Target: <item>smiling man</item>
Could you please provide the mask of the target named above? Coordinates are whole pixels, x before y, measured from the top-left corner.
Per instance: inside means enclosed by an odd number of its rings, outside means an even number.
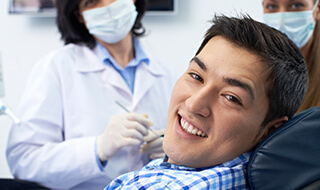
[[[173,91],[169,108],[167,126],[163,146],[166,156],[165,158],[152,161],[141,170],[123,175],[114,180],[106,189],[216,189],[247,189],[245,170],[252,149],[275,129],[292,117],[303,100],[308,84],[307,69],[301,52],[285,35],[261,23],[257,22],[246,16],[240,18],[217,16],[213,20],[213,25],[207,32],[203,42],[186,71],[177,82]]]

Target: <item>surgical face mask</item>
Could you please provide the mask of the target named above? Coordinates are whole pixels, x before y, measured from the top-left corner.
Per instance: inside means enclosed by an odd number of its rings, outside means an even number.
[[[104,7],[96,8],[88,10],[83,12],[83,16],[85,20],[90,33],[101,40],[107,43],[112,44],[116,43],[123,39],[131,30],[135,22],[137,16],[137,12],[133,2],[133,0],[118,0],[108,6]]]
[[[270,13],[264,14],[263,18],[265,23],[270,26],[284,33],[300,48],[301,48],[308,42],[312,35],[315,26],[315,22],[312,15],[313,11],[303,11],[299,12],[286,12]]]

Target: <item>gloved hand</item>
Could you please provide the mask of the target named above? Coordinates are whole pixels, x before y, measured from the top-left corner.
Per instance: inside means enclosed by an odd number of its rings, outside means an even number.
[[[152,126],[153,122],[146,117],[146,116],[135,113],[127,113],[125,114],[112,116],[105,130],[97,139],[98,154],[101,161],[105,161],[116,155],[122,147],[133,145],[141,145],[144,141],[144,136],[148,134],[148,127]]]
[[[140,152],[144,154],[148,154],[150,159],[152,159],[161,158],[165,156],[165,154],[162,147],[163,139],[163,137],[156,136],[153,132],[149,130],[148,135],[144,137],[144,141],[147,142],[141,146],[140,151]],[[162,129],[158,130],[154,130],[158,135],[162,135],[165,133],[165,129]]]

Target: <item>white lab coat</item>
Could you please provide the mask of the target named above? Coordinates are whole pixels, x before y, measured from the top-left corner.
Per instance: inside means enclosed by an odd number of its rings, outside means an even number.
[[[13,126],[9,139],[7,153],[7,158],[12,174],[18,178],[34,181],[55,189],[102,189],[114,178],[123,173],[139,169],[149,161],[146,155],[142,155],[139,151],[139,147],[124,147],[116,157],[109,160],[103,172],[99,169],[95,155],[95,138],[104,131],[112,115],[125,113],[126,112],[115,103],[116,100],[120,102],[132,112],[141,113],[147,113],[154,124],[154,129],[166,128],[167,111],[172,89],[176,80],[175,72],[166,66],[160,64],[151,57],[149,66],[144,63],[140,64],[137,69],[133,95],[121,75],[111,67],[101,62],[96,54],[96,50],[91,50],[85,46],[70,44],[51,54],[39,62],[32,71],[27,83],[25,92],[18,110],[18,115],[21,120],[21,124]]]

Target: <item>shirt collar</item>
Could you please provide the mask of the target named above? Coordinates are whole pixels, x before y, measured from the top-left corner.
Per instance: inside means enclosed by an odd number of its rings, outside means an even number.
[[[168,156],[166,155],[163,161],[160,165],[160,167],[168,169],[180,170],[189,171],[200,171],[213,168],[216,167],[228,167],[230,168],[237,165],[242,164],[244,165],[248,163],[251,153],[252,152],[247,152],[235,158],[224,163],[213,166],[201,168],[191,168],[186,166],[173,164],[167,162],[168,158]]]
[[[127,67],[135,67],[141,63],[143,62],[147,64],[148,66],[150,63],[150,61],[147,55],[144,51],[142,47],[137,39],[133,37],[133,45],[135,52],[135,56],[133,60],[128,63]],[[98,55],[100,60],[107,65],[111,65],[112,64],[115,68],[119,70],[123,70],[123,68],[115,62],[115,61],[107,49],[103,47],[103,45],[98,42],[96,47]]]
[[[93,72],[105,70],[105,69],[113,66],[105,64],[103,61],[106,57],[100,56],[100,54],[98,48],[98,42],[94,49],[90,49],[86,46],[80,45],[73,45],[75,44],[68,45],[75,48],[74,52],[75,56],[76,54],[74,63],[75,69],[79,71],[80,72]],[[143,64],[138,64],[138,66],[140,66],[154,75],[157,76],[165,75],[166,74],[166,70],[160,65],[158,61],[153,58],[147,52],[143,51],[143,49],[138,40],[134,38],[134,48],[135,46],[137,52],[136,55],[136,59],[142,60],[139,63],[143,62]],[[104,48],[101,48],[106,51],[105,53],[109,54],[109,58],[113,58],[112,57],[108,51]]]

